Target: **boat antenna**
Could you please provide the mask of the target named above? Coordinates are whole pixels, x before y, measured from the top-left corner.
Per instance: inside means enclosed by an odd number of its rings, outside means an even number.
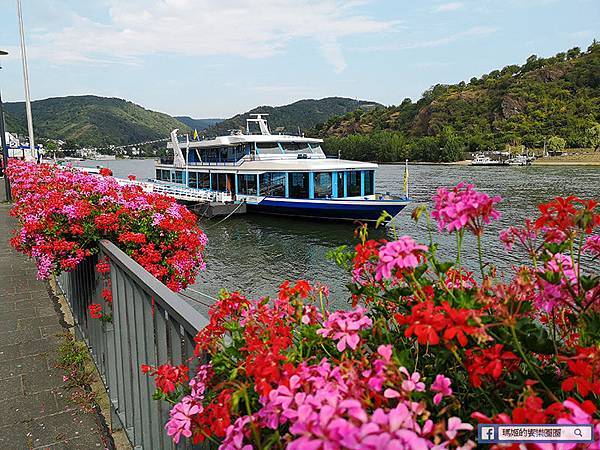
[[[262,135],[271,135],[270,131],[267,124],[267,120],[262,116],[267,116],[270,114],[264,113],[252,113],[254,114],[249,114],[250,118],[246,119],[247,127],[247,134],[250,134],[249,124],[252,122],[257,123],[260,129]]]

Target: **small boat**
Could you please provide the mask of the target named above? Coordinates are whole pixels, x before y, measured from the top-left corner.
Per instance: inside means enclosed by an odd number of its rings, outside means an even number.
[[[535,157],[531,157],[524,155],[517,155],[507,160],[506,161],[507,164],[513,166],[524,166],[531,165],[532,163],[535,159]]]
[[[507,160],[493,159],[483,154],[477,154],[473,160],[472,159],[471,165],[476,166],[499,166],[508,165],[506,161]]]
[[[259,213],[316,219],[377,221],[385,210],[391,218],[395,216],[411,202],[407,195],[403,198],[395,198],[387,194],[383,195],[375,192],[375,180],[377,164],[331,158],[327,158],[322,149],[323,140],[299,136],[280,134],[271,134],[264,114],[254,114],[247,120],[246,133],[236,129],[229,135],[203,140],[180,139],[174,129],[166,148],[173,151],[173,160],[156,162],[156,182],[173,184],[201,190],[226,193],[233,202],[245,203],[248,211]],[[258,126],[259,133],[254,134],[250,132],[251,125]]]

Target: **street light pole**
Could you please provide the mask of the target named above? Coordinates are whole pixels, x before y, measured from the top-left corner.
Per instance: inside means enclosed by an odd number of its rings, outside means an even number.
[[[29,77],[25,39],[25,35],[22,11],[21,4],[21,0],[17,0],[17,12],[19,24],[20,44],[24,83],[25,98],[25,102],[29,140],[29,144],[31,155],[37,161],[37,154],[35,148],[33,125],[32,116],[30,95],[29,82]]]
[[[8,149],[6,143],[5,135],[4,116],[3,108],[2,104],[1,91],[0,93],[0,142],[2,151],[3,165],[4,176],[5,184],[6,197],[7,201],[11,202],[12,198],[10,184],[6,170],[8,166]],[[9,54],[5,51],[0,50],[0,56],[3,56]]]

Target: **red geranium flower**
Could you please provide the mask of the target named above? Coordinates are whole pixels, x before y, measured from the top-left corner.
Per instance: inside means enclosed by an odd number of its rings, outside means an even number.
[[[98,319],[102,318],[102,305],[98,304],[90,304],[88,307],[90,315],[90,317],[94,319]]]

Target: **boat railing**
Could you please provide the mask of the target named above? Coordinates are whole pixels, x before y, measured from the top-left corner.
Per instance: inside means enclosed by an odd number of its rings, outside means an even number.
[[[169,403],[151,399],[155,390],[153,380],[141,371],[141,364],[155,365],[167,363],[188,365],[192,374],[197,360],[194,356],[194,338],[198,331],[208,324],[208,319],[154,277],[135,261],[112,243],[102,240],[99,254],[87,258],[72,271],[61,273],[57,278],[57,284],[65,298],[73,317],[75,332],[87,345],[107,391],[110,402],[110,420],[112,430],[123,429],[134,448],[155,449],[174,449],[174,444],[165,431],[164,426],[169,417]],[[92,304],[101,304],[104,311],[112,311],[110,320],[91,319],[88,308]],[[108,278],[96,270],[97,261],[108,259],[110,270]],[[102,295],[103,289],[110,289],[113,303],[107,304]]]
[[[116,178],[117,182],[121,185],[136,185],[141,187],[144,191],[162,194],[170,196],[180,200],[192,202],[229,202],[233,200],[231,193],[225,192],[219,192],[208,189],[196,188],[179,185],[162,181],[142,181]]]
[[[189,161],[188,166],[238,166],[242,164],[243,164],[244,160],[242,157],[240,160],[234,161],[209,161],[205,160],[196,162],[190,162]]]

